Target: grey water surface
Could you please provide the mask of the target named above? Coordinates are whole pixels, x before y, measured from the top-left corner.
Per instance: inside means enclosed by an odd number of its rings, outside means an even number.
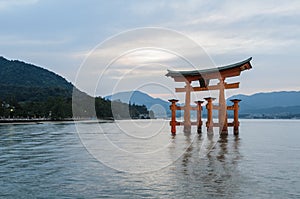
[[[92,149],[98,149],[91,152],[88,142],[83,141],[74,124],[70,123],[14,124],[0,125],[0,198],[149,198],[300,198],[300,120],[241,120],[240,135],[234,136],[230,128],[228,138],[219,138],[217,130],[213,135],[207,135],[205,129],[202,135],[197,135],[194,131],[190,134],[184,134],[179,127],[176,137],[171,136],[168,125],[158,129],[155,135],[146,125],[143,132],[136,131],[134,135],[127,133],[133,125],[146,123],[149,121],[131,121],[111,123],[85,123],[87,131],[94,125],[100,126],[102,134],[107,134],[105,138],[96,139],[91,143]],[[141,155],[146,156],[144,164],[141,158],[139,166],[131,160],[130,153],[134,158],[137,151],[141,151]],[[108,145],[112,143],[122,149],[130,151],[126,157]],[[158,120],[153,121],[157,127],[165,122]],[[151,145],[158,149],[159,153],[152,153]],[[140,134],[144,135],[133,141],[128,137],[134,138]],[[140,172],[134,173],[130,168],[137,168]],[[89,134],[87,138],[93,140],[93,134]],[[146,160],[151,155],[151,160]],[[153,168],[150,172],[147,168]]]

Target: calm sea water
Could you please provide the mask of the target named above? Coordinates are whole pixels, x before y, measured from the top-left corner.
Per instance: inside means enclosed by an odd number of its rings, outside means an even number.
[[[240,134],[238,137],[232,135],[231,128],[227,139],[219,138],[217,131],[212,135],[207,135],[205,131],[200,137],[196,133],[186,134],[182,133],[180,127],[176,136],[172,138],[166,121],[159,120],[150,122],[146,121],[122,121],[114,123],[83,123],[76,127],[74,123],[56,123],[13,125],[0,125],[0,198],[7,198],[162,198],[300,198],[300,120],[241,120]]]

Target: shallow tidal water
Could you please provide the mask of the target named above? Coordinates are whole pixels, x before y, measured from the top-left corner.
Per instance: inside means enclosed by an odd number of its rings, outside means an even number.
[[[214,135],[208,135],[203,127],[202,135],[197,134],[194,128],[190,134],[185,134],[180,127],[175,137],[170,134],[170,128],[167,121],[161,120],[137,120],[133,121],[118,121],[114,123],[69,123],[15,124],[0,125],[0,198],[152,198],[300,198],[300,120],[241,120],[240,136],[234,136],[230,127],[228,138],[219,138],[216,128]]]

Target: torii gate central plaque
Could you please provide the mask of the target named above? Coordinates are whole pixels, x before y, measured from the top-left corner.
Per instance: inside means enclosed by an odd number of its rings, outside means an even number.
[[[187,132],[191,130],[191,125],[196,124],[198,125],[198,132],[201,132],[201,127],[202,123],[201,118],[201,112],[202,108],[201,105],[204,101],[196,101],[197,107],[191,107],[191,92],[200,91],[219,90],[219,102],[217,106],[212,104],[213,98],[209,97],[204,99],[207,101],[206,109],[207,107],[207,121],[206,125],[208,131],[212,131],[213,127],[215,126],[219,127],[220,134],[228,134],[228,126],[234,126],[234,132],[238,134],[238,128],[239,124],[238,119],[238,102],[241,100],[235,99],[231,101],[235,104],[227,107],[225,96],[225,89],[232,89],[239,88],[239,82],[233,83],[226,83],[226,78],[235,77],[240,75],[242,71],[251,69],[252,67],[250,62],[252,59],[251,57],[243,61],[225,66],[209,69],[202,70],[184,71],[174,71],[168,70],[167,76],[173,78],[175,82],[184,82],[186,87],[180,88],[175,88],[175,92],[185,92],[185,105],[182,107],[176,106],[176,102],[179,100],[169,100],[172,104],[170,107],[172,111],[172,119],[170,123],[171,127],[171,131],[174,135],[176,132],[176,125],[184,125],[184,131]],[[184,122],[176,122],[176,116],[174,115],[176,110],[184,110]],[[227,110],[234,110],[234,122],[229,124],[227,120]],[[197,122],[191,122],[190,115],[191,110],[198,110],[197,118]],[[218,123],[213,123],[212,110],[217,108],[218,112]],[[214,79],[219,80],[219,83],[215,85],[211,85],[210,82]],[[192,87],[191,84],[194,81],[200,82],[198,87]]]

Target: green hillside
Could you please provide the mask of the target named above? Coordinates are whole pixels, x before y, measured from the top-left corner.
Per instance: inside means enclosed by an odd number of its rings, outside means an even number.
[[[17,102],[24,101],[30,102],[35,101],[46,101],[50,97],[71,97],[72,95],[73,85],[60,76],[52,72],[42,68],[29,64],[19,61],[10,61],[0,56],[0,99],[7,99],[13,97]]]
[[[145,106],[134,105],[130,105],[120,102],[114,102],[114,107],[118,107],[117,110],[112,111],[111,101],[100,97],[94,98],[80,91],[69,82],[62,77],[46,69],[16,60],[12,61],[8,60],[3,57],[0,57],[0,118],[45,118],[55,120],[60,120],[73,117],[72,112],[72,99],[73,89],[76,90],[76,94],[81,96],[79,97],[83,99],[89,99],[95,102],[96,116],[101,119],[112,118],[116,115],[121,119],[134,118],[139,118],[140,115],[147,115],[149,112]],[[75,105],[79,111],[81,117],[86,118],[92,117],[93,116],[79,103]],[[124,114],[122,110],[129,110],[130,115]]]

